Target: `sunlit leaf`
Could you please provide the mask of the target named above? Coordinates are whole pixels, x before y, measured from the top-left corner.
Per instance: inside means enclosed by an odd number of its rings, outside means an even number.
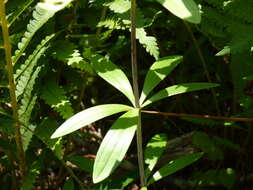
[[[115,122],[107,133],[102,142],[99,148],[95,161],[93,172],[93,183],[97,183],[103,180],[108,177],[111,173],[120,163],[124,157],[130,145],[136,130],[139,118],[139,109],[132,109],[123,115]]]
[[[192,0],[155,0],[157,1],[161,4],[168,10],[173,14],[178,17],[189,22],[197,24],[200,23],[201,19],[200,11],[196,3]]]
[[[108,60],[104,57],[99,55],[96,55],[91,58],[91,64],[94,69],[98,74],[101,77],[113,86],[120,91],[130,100],[133,105],[135,104],[133,92],[131,85],[128,79],[122,70],[120,69],[114,64],[110,61]]]
[[[148,178],[151,172],[157,163],[157,162],[162,154],[167,144],[167,138],[166,134],[156,134],[156,135],[152,137],[152,138],[148,143],[145,150],[144,155],[144,160],[145,162],[148,166],[145,172],[146,179],[147,178]]]
[[[175,160],[171,161],[156,172],[154,174],[150,180],[148,181],[148,185],[149,185],[161,179],[178,171],[191,164],[201,158],[203,154],[204,153],[200,152],[198,153],[197,153],[181,157]]]
[[[205,89],[206,89],[219,86],[218,84],[212,83],[182,83],[184,84],[175,85],[168,87],[160,91],[154,95],[146,101],[143,103],[142,107],[144,107],[154,102],[162,99],[168,97],[175,95],[184,93],[189,92]]]
[[[183,57],[181,56],[169,56],[160,59],[153,64],[150,68],[146,76],[144,83],[143,89],[141,94],[140,103],[141,105],[151,91],[170,73],[182,60]]]
[[[51,138],[55,138],[63,136],[75,131],[91,123],[101,119],[108,116],[121,112],[130,110],[132,108],[130,107],[125,105],[119,104],[107,104],[103,105],[100,105],[89,108],[76,114],[67,120],[55,131],[51,137]]]

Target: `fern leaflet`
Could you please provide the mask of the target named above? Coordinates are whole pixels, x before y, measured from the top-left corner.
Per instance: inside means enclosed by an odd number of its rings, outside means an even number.
[[[49,105],[57,112],[61,115],[63,119],[67,119],[73,115],[73,110],[70,102],[65,95],[65,92],[63,88],[59,87],[56,83],[52,82],[48,82],[42,90],[42,94],[41,96],[44,101]]]
[[[21,42],[18,43],[18,48],[15,52],[15,54],[13,58],[13,63],[14,65],[23,54],[30,41],[34,35],[50,18],[54,16],[54,14],[67,6],[72,0],[64,0],[58,1],[54,0],[48,1],[50,0],[47,1],[38,3],[35,8],[35,9],[33,13],[33,18],[29,23],[27,26],[27,30],[24,34],[23,39],[22,37]]]
[[[129,29],[130,31],[130,23],[131,25],[130,16],[130,1],[126,0],[114,0],[114,1],[104,4],[109,7],[109,9],[115,13],[116,13],[116,17],[110,18],[103,21],[98,24],[98,26],[102,26],[106,27],[110,29],[123,29],[121,30]],[[136,33],[136,37],[139,41],[141,45],[145,48],[147,52],[157,60],[159,57],[159,50],[156,38],[152,36],[147,36],[147,34],[144,28],[146,19],[144,17],[140,9],[137,9],[136,14],[136,22],[137,26]],[[124,26],[126,27],[122,27],[122,25]],[[150,26],[150,24],[147,25]]]
[[[57,42],[55,47],[54,48],[53,57],[58,60],[65,62],[69,66],[73,68],[76,68],[88,73],[93,74],[93,70],[89,64],[88,62],[84,61],[84,59],[81,55],[78,49],[76,49],[76,45],[68,41],[61,41]]]

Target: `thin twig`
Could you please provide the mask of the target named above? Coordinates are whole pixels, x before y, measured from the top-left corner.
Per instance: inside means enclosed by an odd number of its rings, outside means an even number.
[[[16,89],[14,80],[12,59],[11,50],[11,44],[9,36],[8,24],[7,22],[5,10],[5,5],[3,0],[1,0],[0,5],[0,17],[1,21],[2,29],[4,44],[5,55],[7,66],[8,76],[9,86],[9,90],[11,99],[11,103],[13,118],[15,121],[15,130],[16,128],[15,135],[15,139],[17,146],[17,150],[18,158],[20,163],[19,164],[21,179],[23,179],[26,169],[25,158],[25,154],[23,148],[21,134],[20,129],[21,127],[19,121],[18,109],[16,95],[15,89]]]
[[[167,116],[180,117],[184,117],[201,118],[205,119],[220,120],[236,121],[249,122],[253,122],[253,118],[249,118],[231,117],[215,116],[209,115],[190,114],[182,113],[163,112],[155,111],[145,110],[141,110],[141,112],[149,114],[153,114]]]

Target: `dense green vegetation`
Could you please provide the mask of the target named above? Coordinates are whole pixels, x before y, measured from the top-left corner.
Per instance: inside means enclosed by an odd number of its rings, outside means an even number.
[[[244,189],[252,189],[252,125],[253,108],[252,89],[253,70],[252,59],[253,30],[252,1],[226,0],[155,0],[137,1],[137,8],[134,0],[98,0],[94,1],[82,0],[46,0],[42,2],[34,0],[0,0],[0,185],[0,189],[26,190],[39,189],[61,189],[65,190],[84,189],[102,190],[117,189],[166,189],[177,190],[190,189],[194,190],[219,189],[229,190]]]

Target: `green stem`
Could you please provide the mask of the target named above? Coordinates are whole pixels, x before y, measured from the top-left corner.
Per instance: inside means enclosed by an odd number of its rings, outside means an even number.
[[[15,89],[16,89],[14,80],[13,69],[12,59],[11,52],[11,45],[9,36],[8,25],[6,18],[5,9],[5,5],[3,0],[1,0],[0,3],[0,17],[1,21],[2,29],[4,44],[5,55],[7,66],[8,76],[9,86],[9,90],[11,99],[11,103],[13,118],[15,121],[15,129],[16,127],[15,135],[15,139],[17,146],[17,151],[19,162],[19,167],[20,171],[21,179],[23,179],[26,170],[25,159],[25,154],[23,148],[21,134],[20,129],[21,127],[19,121],[18,109],[16,95]]]
[[[135,106],[136,108],[140,108],[139,96],[138,79],[138,72],[137,61],[136,54],[137,56],[136,49],[136,0],[131,0],[131,64],[132,70],[133,88],[135,100]],[[136,136],[137,134],[137,146],[138,162],[140,177],[140,182],[142,187],[145,186],[146,182],[145,181],[144,169],[143,154],[142,139],[142,135],[141,116],[141,111],[139,114],[139,118],[138,122]]]

